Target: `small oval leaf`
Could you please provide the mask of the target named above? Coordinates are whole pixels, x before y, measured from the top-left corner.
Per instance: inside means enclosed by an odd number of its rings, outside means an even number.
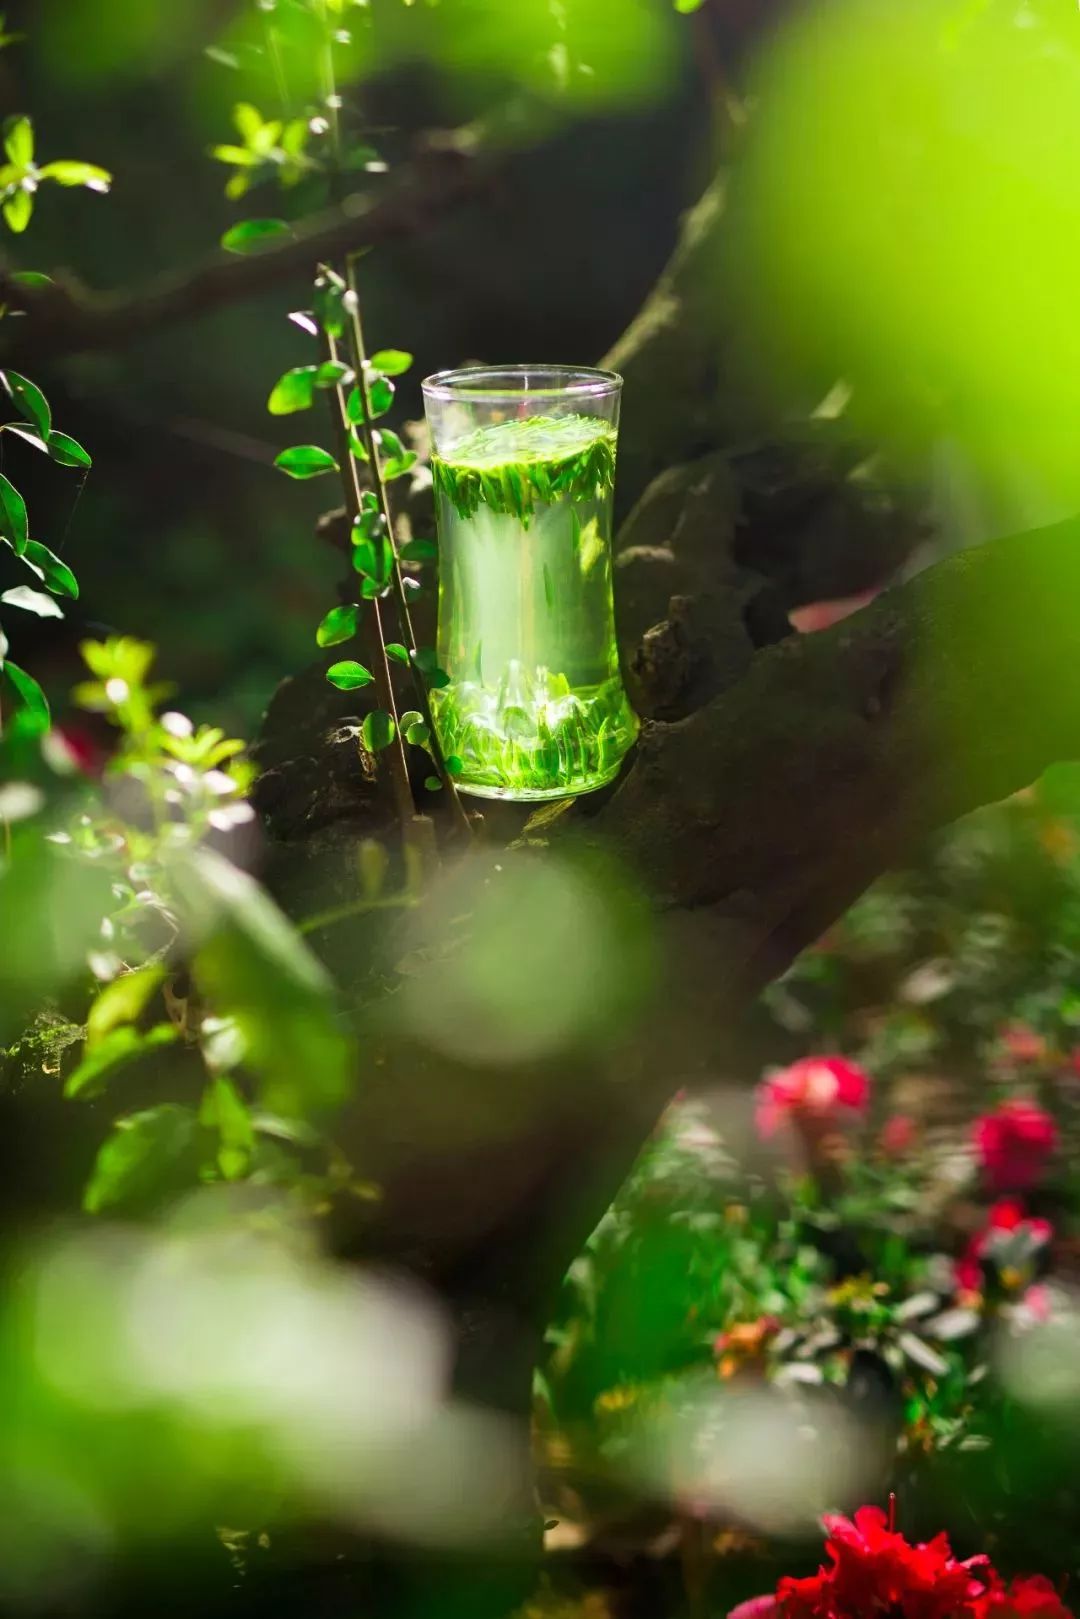
[[[374,676],[364,665],[352,660],[344,660],[330,666],[326,673],[327,680],[339,690],[355,690],[372,683]]]
[[[251,219],[237,224],[224,234],[221,240],[222,249],[235,254],[249,254],[258,252],[293,234],[290,225],[282,219]]]
[[[392,716],[384,710],[376,710],[366,716],[361,727],[361,738],[366,748],[372,752],[382,751],[393,743],[396,733],[396,727]]]
[[[348,604],[333,608],[326,615],[320,624],[316,633],[317,644],[321,647],[330,647],[341,643],[353,637],[357,632],[360,609],[357,604]]]
[[[0,474],[0,535],[9,542],[16,553],[21,555],[25,552],[29,537],[27,511],[25,500],[9,479]]]
[[[389,377],[402,375],[410,369],[414,362],[413,354],[395,349],[383,349],[372,355],[370,362],[373,369]]]
[[[12,370],[2,370],[0,378],[15,407],[24,420],[32,423],[46,443],[52,428],[50,407],[41,389],[27,378]]]
[[[267,401],[267,410],[274,415],[286,415],[310,408],[313,402],[317,368],[311,365],[290,369],[276,383]]]
[[[64,619],[63,611],[53,597],[35,590],[28,586],[18,586],[4,591],[0,598],[0,603],[33,613],[42,618]]]
[[[327,451],[317,445],[298,446],[282,451],[275,459],[275,466],[294,479],[308,479],[338,470],[337,463]]]
[[[54,430],[47,437],[46,448],[51,458],[60,465],[70,467],[90,468],[92,464],[92,457],[79,442],[67,434]]]
[[[27,543],[22,559],[45,583],[48,589],[58,594],[77,599],[79,595],[79,587],[75,576],[69,567],[45,546],[31,540]]]

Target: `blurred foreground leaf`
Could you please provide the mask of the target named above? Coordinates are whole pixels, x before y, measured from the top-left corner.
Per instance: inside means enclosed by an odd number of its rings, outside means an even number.
[[[184,897],[188,923],[199,939],[193,967],[199,987],[218,1014],[232,1018],[243,1042],[244,1062],[260,1080],[262,1102],[270,1111],[287,1116],[306,1116],[340,1104],[350,1091],[353,1057],[352,1046],[339,1021],[334,984],[274,902],[254,880],[215,853],[203,849],[184,865]]]

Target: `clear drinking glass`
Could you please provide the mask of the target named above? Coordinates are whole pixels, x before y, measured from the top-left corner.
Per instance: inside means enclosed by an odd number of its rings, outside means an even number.
[[[612,373],[564,366],[468,368],[437,374],[422,384],[432,441],[439,538],[438,660],[450,683],[431,695],[435,722],[444,753],[459,762],[458,787],[481,797],[543,801],[592,791],[613,779],[639,728],[620,678],[613,607],[611,529],[621,378]]]

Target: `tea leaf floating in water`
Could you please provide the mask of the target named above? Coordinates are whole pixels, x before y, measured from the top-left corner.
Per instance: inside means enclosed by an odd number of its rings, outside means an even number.
[[[447,687],[431,694],[442,749],[460,763],[459,788],[483,796],[541,801],[590,791],[613,779],[639,728],[620,678],[614,625],[610,546],[616,431],[601,418],[573,414],[505,420],[476,430],[433,459],[441,548],[438,662],[451,676]]]

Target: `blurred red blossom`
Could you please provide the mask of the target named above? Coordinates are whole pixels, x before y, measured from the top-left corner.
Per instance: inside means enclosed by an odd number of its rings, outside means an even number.
[[[1007,1199],[995,1203],[989,1212],[986,1226],[973,1237],[955,1269],[957,1286],[967,1292],[979,1292],[982,1286],[982,1262],[988,1258],[996,1260],[1003,1281],[1018,1286],[1026,1279],[1031,1260],[1051,1238],[1054,1229],[1047,1220],[1028,1216],[1019,1202]]]
[[[979,1161],[988,1182],[995,1191],[1024,1191],[1039,1182],[1057,1145],[1058,1133],[1053,1117],[1032,1100],[1018,1098],[1005,1101],[994,1112],[981,1116],[974,1124],[973,1139]]]
[[[958,1561],[944,1533],[925,1543],[911,1544],[895,1528],[891,1517],[872,1505],[857,1509],[852,1520],[838,1515],[825,1517],[827,1562],[810,1578],[781,1578],[774,1594],[744,1603],[730,1613],[729,1619],[863,1619],[876,1614],[901,1619],[1073,1619],[1050,1582],[1038,1576],[1017,1579],[1006,1587],[984,1554]]]
[[[1049,1050],[1047,1042],[1038,1032],[1025,1023],[1013,1022],[1003,1027],[999,1032],[998,1039],[1003,1056],[1014,1065],[1037,1064],[1045,1061]]]
[[[905,1156],[915,1144],[918,1134],[918,1127],[914,1119],[907,1115],[897,1114],[887,1120],[881,1131],[879,1139],[880,1148],[887,1156],[898,1158]]]
[[[1042,1576],[1028,1576],[1015,1579],[1008,1587],[997,1585],[977,1601],[974,1610],[977,1619],[1072,1619],[1071,1611],[1064,1605],[1058,1592],[1049,1580]]]
[[[773,1135],[790,1114],[817,1120],[832,1119],[839,1109],[863,1112],[869,1103],[870,1079],[860,1067],[840,1056],[831,1055],[807,1057],[772,1073],[758,1087],[755,1117],[758,1131],[764,1138]]]

